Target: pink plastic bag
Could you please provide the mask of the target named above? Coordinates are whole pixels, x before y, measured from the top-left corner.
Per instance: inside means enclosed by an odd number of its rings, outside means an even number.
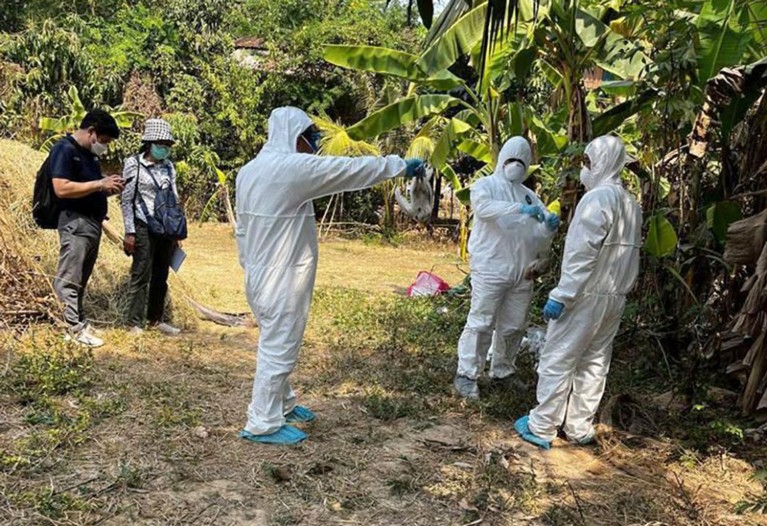
[[[420,271],[415,281],[407,290],[409,297],[424,296],[433,296],[438,295],[449,290],[450,286],[446,282],[436,275],[426,271]]]

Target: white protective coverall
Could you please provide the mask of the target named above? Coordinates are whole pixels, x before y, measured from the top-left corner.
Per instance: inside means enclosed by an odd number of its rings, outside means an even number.
[[[474,222],[469,244],[471,279],[471,308],[458,345],[458,366],[457,375],[476,380],[482,372],[495,329],[495,342],[491,363],[491,377],[506,378],[514,373],[517,350],[524,335],[530,301],[533,291],[533,281],[525,278],[525,270],[532,265],[538,265],[547,257],[554,231],[550,230],[545,223],[519,211],[523,205],[539,205],[545,212],[545,207],[533,191],[522,184],[527,175],[517,182],[510,182],[504,174],[504,165],[509,158],[523,160],[527,172],[532,159],[529,143],[523,137],[514,137],[505,143],[500,153],[494,174],[478,180],[471,188],[471,204],[474,211]]]
[[[611,358],[613,340],[619,328],[627,294],[633,286],[638,276],[642,221],[642,209],[620,181],[620,174],[626,162],[626,152],[622,141],[616,137],[604,136],[591,141],[585,151],[591,161],[591,169],[582,171],[581,179],[587,190],[577,207],[566,237],[560,281],[549,297],[566,306],[560,319],[550,321],[538,368],[537,407],[530,412],[529,431],[549,442],[556,437],[557,428],[564,422],[564,430],[570,441],[587,442],[594,437],[593,418],[603,395]]]
[[[269,119],[268,140],[258,156],[239,171],[236,182],[237,198],[237,238],[240,264],[245,269],[245,289],[248,301],[260,329],[256,372],[245,431],[255,435],[272,434],[285,424],[284,416],[294,409],[296,396],[288,381],[297,359],[308,317],[317,267],[318,245],[312,199],[341,192],[363,189],[405,173],[406,162],[398,157],[324,157],[296,152],[297,138],[314,123],[306,113],[292,106],[274,109]]]

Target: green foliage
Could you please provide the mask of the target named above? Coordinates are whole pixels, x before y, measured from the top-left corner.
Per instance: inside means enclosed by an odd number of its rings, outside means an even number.
[[[742,63],[744,58],[762,58],[749,53],[749,47],[756,36],[761,34],[758,26],[764,22],[761,13],[764,9],[762,0],[705,0],[696,21],[699,32],[698,46],[699,60],[699,82],[702,86],[709,79],[715,76],[722,68]]]
[[[647,253],[657,258],[665,257],[674,254],[678,241],[677,235],[673,226],[663,214],[659,213],[650,218],[648,232],[645,244],[645,249]]]
[[[20,400],[25,403],[31,403],[47,397],[81,393],[90,386],[92,380],[91,375],[93,364],[93,357],[91,351],[74,346],[51,340],[38,347],[36,346],[21,353],[13,369],[13,388]]]
[[[743,215],[740,203],[731,201],[722,201],[715,204],[708,208],[707,213],[707,222],[708,226],[712,231],[718,243],[724,245],[727,229],[731,223],[742,219]]]
[[[98,98],[99,91],[94,74],[94,65],[92,59],[84,51],[81,37],[70,28],[80,26],[81,20],[72,17],[69,24],[60,24],[50,20],[32,24],[27,30],[10,36],[0,49],[0,57],[4,60],[20,66],[25,72],[24,81],[18,84],[25,100],[37,99],[56,110],[61,110],[66,99],[66,93],[70,86],[76,86],[88,105]]]
[[[64,134],[73,132],[78,129],[87,112],[85,107],[80,99],[78,91],[75,86],[71,86],[67,94],[68,100],[70,106],[68,114],[57,118],[53,117],[41,117],[38,124],[39,129],[44,132],[52,133],[53,135],[46,140],[40,148],[44,151],[48,152],[55,142],[61,138]],[[136,120],[140,119],[142,115],[135,112],[124,111],[120,109],[105,108],[115,120],[119,128],[124,129],[122,130],[131,128]]]
[[[386,132],[407,124],[432,115],[441,113],[451,106],[457,105],[461,101],[449,95],[427,95],[404,98],[370,115],[348,129],[349,136],[355,139],[360,139],[376,137]]]

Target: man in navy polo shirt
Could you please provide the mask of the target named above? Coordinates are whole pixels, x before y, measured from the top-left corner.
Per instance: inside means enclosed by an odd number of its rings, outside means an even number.
[[[107,112],[95,109],[86,115],[77,131],[59,140],[51,150],[49,167],[55,194],[60,200],[61,211],[58,226],[60,241],[60,253],[54,288],[59,298],[65,305],[64,317],[69,326],[69,337],[85,345],[96,347],[103,345],[103,341],[94,335],[84,315],[83,304],[84,292],[98,256],[103,221],[107,215],[107,197],[123,192],[124,180],[118,176],[103,177],[98,157],[107,153],[108,144],[119,137],[120,132],[116,122]]]

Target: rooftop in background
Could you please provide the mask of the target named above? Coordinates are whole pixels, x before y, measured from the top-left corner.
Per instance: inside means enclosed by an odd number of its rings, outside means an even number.
[[[255,37],[243,37],[235,40],[234,44],[234,48],[238,49],[266,50],[265,41],[263,38]]]

